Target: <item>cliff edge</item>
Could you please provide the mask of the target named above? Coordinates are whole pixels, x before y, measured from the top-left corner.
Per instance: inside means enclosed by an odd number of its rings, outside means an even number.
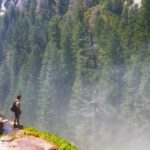
[[[23,127],[19,129],[20,128],[13,128],[13,122],[6,119],[0,118],[0,130],[1,134],[0,139],[0,150],[57,150],[61,148],[63,150],[63,149],[67,150],[78,150],[75,146],[64,140],[54,135],[48,134],[50,133],[43,133],[33,128],[27,127],[23,128]],[[56,143],[52,141],[53,138],[55,142],[56,140]],[[59,141],[61,142],[58,142]],[[62,144],[59,144],[60,143]],[[67,147],[69,148],[66,148]]]

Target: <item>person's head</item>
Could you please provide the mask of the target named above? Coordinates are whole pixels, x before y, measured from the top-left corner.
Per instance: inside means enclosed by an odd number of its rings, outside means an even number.
[[[21,95],[19,95],[16,97],[18,101],[19,100],[21,99]]]

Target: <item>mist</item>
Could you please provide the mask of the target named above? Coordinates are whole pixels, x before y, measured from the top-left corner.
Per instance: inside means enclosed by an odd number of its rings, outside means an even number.
[[[103,85],[103,83],[98,84],[94,87],[88,87],[86,92],[81,96],[85,95],[86,99],[81,99],[80,103],[82,106],[82,108],[77,108],[73,115],[71,115],[72,123],[70,126],[71,130],[74,131],[71,136],[72,141],[76,141],[76,144],[83,150],[91,150],[95,149],[97,150],[101,149],[106,150],[150,150],[149,135],[150,131],[149,114],[149,107],[150,103],[149,96],[146,91],[146,87],[145,89],[147,78],[141,79],[139,69],[141,66],[141,62],[136,62],[130,66],[124,67],[111,67],[113,68],[106,73],[113,77],[115,75],[114,82],[109,82],[108,85]],[[150,70],[146,64],[143,73],[145,77]],[[114,98],[114,92],[115,94],[118,89],[118,93]],[[70,136],[63,135],[65,136],[70,139]],[[92,98],[88,100],[88,96]],[[72,113],[71,109],[70,112],[68,114]],[[119,86],[117,90],[116,86]],[[92,90],[96,88],[96,91]],[[121,91],[121,96],[119,95]],[[145,95],[142,94],[145,92]]]
[[[64,137],[69,140],[76,145],[82,150],[101,150],[99,149],[108,150],[150,150],[150,145],[149,140],[150,136],[149,107],[150,102],[149,95],[146,91],[149,89],[145,88],[148,79],[148,75],[150,70],[150,67],[147,65],[143,69],[143,75],[146,78],[141,78],[139,70],[142,64],[141,62],[136,62],[131,65],[126,67],[121,65],[121,67],[117,66],[105,69],[105,74],[99,80],[96,84],[87,86],[76,90],[82,95],[78,95],[76,100],[73,94],[68,97],[68,93],[60,94],[63,90],[59,89],[55,89],[57,85],[48,89],[49,93],[43,97],[44,103],[39,105],[34,102],[37,100],[29,99],[29,96],[22,92],[23,97],[22,106],[23,111],[22,118],[22,123],[33,126],[43,131],[46,131],[56,133]],[[49,96],[54,94],[59,95],[54,99]],[[53,74],[58,75],[56,79],[59,79],[59,75],[57,71],[54,71]],[[33,111],[39,108],[38,115]],[[65,98],[69,98],[65,104],[64,102]],[[32,107],[28,106],[31,100]],[[106,75],[106,73],[108,78],[103,79]],[[38,108],[34,109],[33,105]],[[146,64],[149,62],[144,62],[143,64]],[[44,86],[41,90],[45,90]],[[60,83],[57,84],[60,86]],[[9,115],[12,117],[12,114]]]

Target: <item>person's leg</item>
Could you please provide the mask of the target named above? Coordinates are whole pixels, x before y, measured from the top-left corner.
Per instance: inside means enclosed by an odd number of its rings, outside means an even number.
[[[19,128],[20,125],[20,113],[17,113],[17,124]]]
[[[14,125],[12,126],[16,127],[17,119],[17,114],[18,113],[14,112],[15,119],[14,120]]]

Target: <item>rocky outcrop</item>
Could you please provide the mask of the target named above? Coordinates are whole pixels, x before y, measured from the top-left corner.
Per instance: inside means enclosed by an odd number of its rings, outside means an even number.
[[[13,126],[13,122],[6,119],[0,118],[0,131],[6,136],[1,137],[0,140],[0,149],[3,150],[58,150],[58,149],[55,145],[44,140],[38,137],[25,135],[25,131],[23,129],[17,128],[14,129]]]
[[[134,3],[139,5],[140,6],[142,1],[140,0],[134,0]]]
[[[0,139],[0,145],[2,145],[6,148],[7,146],[8,150],[57,150],[57,147],[52,144],[49,143],[37,137],[31,136],[23,136],[16,138],[12,138],[11,136],[11,138],[7,136],[8,137],[4,137]]]

